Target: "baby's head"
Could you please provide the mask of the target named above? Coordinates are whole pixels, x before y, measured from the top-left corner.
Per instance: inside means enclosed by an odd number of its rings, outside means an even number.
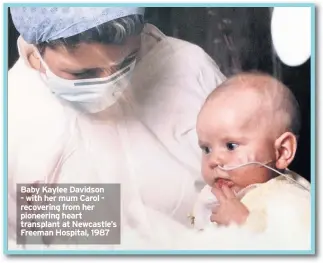
[[[287,168],[294,158],[297,146],[297,138],[300,127],[300,120],[298,103],[290,90],[279,81],[268,75],[260,73],[241,73],[230,78],[212,92],[207,99],[200,112],[197,123],[197,130],[200,146],[203,152],[202,167],[202,173],[206,183],[212,186],[219,186],[224,183],[237,192],[251,184],[266,182],[278,174],[264,167],[256,165],[251,165],[230,171],[223,171],[217,166],[235,166],[253,161],[264,163],[279,170]]]

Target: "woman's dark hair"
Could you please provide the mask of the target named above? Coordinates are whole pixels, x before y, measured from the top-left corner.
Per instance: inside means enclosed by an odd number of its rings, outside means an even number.
[[[41,55],[42,55],[47,47],[54,49],[59,46],[63,46],[69,50],[71,50],[78,46],[81,43],[89,43],[112,44],[123,44],[129,36],[135,36],[140,34],[144,26],[144,19],[142,15],[132,15],[120,18],[115,20],[107,22],[98,26],[85,31],[76,35],[66,38],[61,38],[48,42],[44,42],[37,45],[37,47]]]

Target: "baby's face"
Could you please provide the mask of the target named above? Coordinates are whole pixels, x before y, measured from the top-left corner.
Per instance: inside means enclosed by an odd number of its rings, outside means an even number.
[[[199,142],[203,154],[202,163],[202,174],[207,184],[220,187],[224,184],[228,185],[231,189],[237,192],[249,185],[268,181],[272,176],[272,172],[266,168],[259,166],[252,165],[243,167],[229,172],[220,170],[218,166],[235,166],[252,161],[256,161],[264,163],[275,160],[274,140],[271,131],[272,127],[266,121],[263,113],[259,110],[262,103],[256,95],[240,93],[234,96],[220,95],[213,98],[205,104],[198,118],[197,127]]]

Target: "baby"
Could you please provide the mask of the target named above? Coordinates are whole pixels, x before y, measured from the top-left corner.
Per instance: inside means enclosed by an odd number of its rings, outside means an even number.
[[[280,209],[287,214],[290,208],[290,214],[297,215],[299,221],[309,232],[310,220],[310,206],[309,183],[300,176],[287,169],[295,155],[300,127],[300,117],[298,104],[291,91],[280,82],[272,77],[262,73],[241,73],[230,78],[212,92],[207,99],[200,112],[197,122],[197,131],[200,147],[203,151],[202,164],[202,174],[207,185],[202,191],[195,206],[192,217],[192,223],[199,229],[204,229],[208,224],[245,226],[257,232],[265,231],[273,220],[277,218],[273,209]]]

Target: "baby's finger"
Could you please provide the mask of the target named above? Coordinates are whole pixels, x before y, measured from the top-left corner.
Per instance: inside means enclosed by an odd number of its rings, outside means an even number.
[[[236,197],[233,191],[228,186],[224,185],[222,186],[222,190],[223,194],[228,198],[226,199],[232,199],[236,198]]]
[[[211,210],[213,214],[214,213],[217,213],[219,209],[220,205],[218,204],[214,204],[216,205],[213,205]]]
[[[212,190],[212,192],[216,197],[219,202],[220,203],[226,200],[226,197],[223,192],[220,188],[215,187],[213,188],[212,188],[211,192]]]
[[[217,214],[212,214],[210,217],[210,221],[213,222],[214,222],[218,223],[220,220],[220,216]]]

